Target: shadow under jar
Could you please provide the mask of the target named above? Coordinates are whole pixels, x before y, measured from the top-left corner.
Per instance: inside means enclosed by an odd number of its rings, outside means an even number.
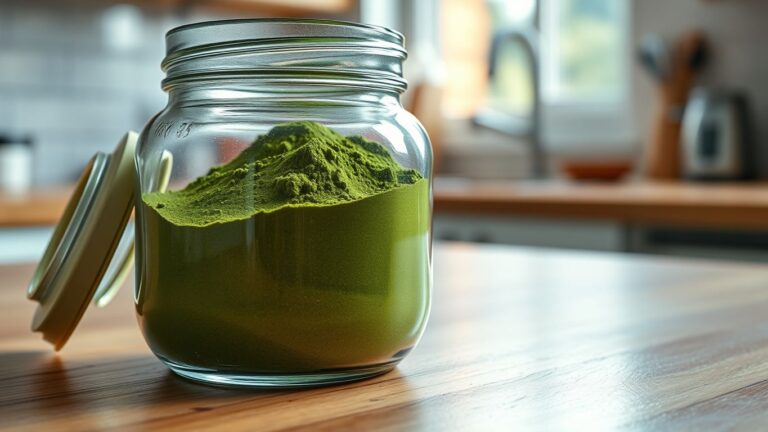
[[[170,94],[167,107],[147,123],[137,146],[136,247],[137,268],[135,304],[142,331],[152,351],[176,373],[192,379],[215,384],[257,386],[298,386],[336,383],[370,377],[391,370],[417,343],[428,319],[431,291],[431,151],[428,137],[417,120],[400,105],[399,97],[406,87],[401,67],[406,55],[401,34],[379,27],[333,21],[272,19],[210,22],[180,27],[167,33],[163,88]],[[162,160],[173,160],[168,191],[160,191]]]

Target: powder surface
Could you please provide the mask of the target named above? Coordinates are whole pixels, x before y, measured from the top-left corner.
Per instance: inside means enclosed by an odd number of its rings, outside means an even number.
[[[382,145],[359,136],[345,137],[319,123],[305,121],[281,124],[256,139],[252,145],[229,163],[211,169],[208,174],[195,180],[184,189],[176,192],[143,194],[144,201],[166,219],[179,226],[203,226],[245,219],[262,212],[270,212],[289,206],[329,206],[361,199],[396,188],[401,185],[413,184],[422,178],[417,171],[400,166]]]

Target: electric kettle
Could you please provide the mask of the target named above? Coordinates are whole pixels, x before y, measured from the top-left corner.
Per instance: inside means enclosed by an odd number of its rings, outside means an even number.
[[[685,109],[681,142],[683,149],[683,173],[686,178],[694,180],[745,180],[753,177],[755,156],[750,133],[747,98],[742,94],[734,91],[697,89],[693,93]]]

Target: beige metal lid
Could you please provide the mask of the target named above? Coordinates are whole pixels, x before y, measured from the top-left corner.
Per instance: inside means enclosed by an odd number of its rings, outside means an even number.
[[[133,225],[128,222],[134,206],[135,173],[134,160],[137,138],[136,132],[127,132],[112,154],[98,153],[92,158],[81,176],[28,287],[28,298],[40,302],[32,321],[32,330],[37,331],[58,350],[65,344],[79,322],[91,298],[100,306],[106,305],[123,283],[133,263]],[[160,188],[165,189],[170,172],[170,154],[163,156],[160,175]]]
[[[32,330],[41,332],[44,339],[51,342],[58,351],[67,341],[83,314],[107,270],[129,218],[133,207],[134,169],[133,162],[137,137],[135,133],[128,132],[112,154],[97,153],[88,164],[80,179],[60,221],[57,226],[28,288],[28,297],[39,302],[32,324]],[[114,258],[124,261],[128,258],[124,256]]]

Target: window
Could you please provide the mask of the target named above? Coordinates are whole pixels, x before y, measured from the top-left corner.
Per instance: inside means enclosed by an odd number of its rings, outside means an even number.
[[[629,64],[630,58],[629,37],[628,0],[539,0],[539,30],[536,42],[539,54],[542,111],[545,139],[550,147],[585,142],[632,141],[634,136],[631,125],[629,97]],[[442,11],[442,41],[447,75],[444,103],[445,114],[450,117],[469,118],[479,110],[487,107],[516,116],[529,115],[533,101],[531,67],[523,50],[515,44],[506,44],[497,51],[497,68],[492,80],[488,79],[488,55],[492,35],[511,28],[530,27],[535,20],[536,0],[443,0],[440,4]]]
[[[543,3],[542,18],[542,39],[541,60],[544,73],[543,82],[545,99],[554,103],[579,100],[592,103],[615,102],[621,99],[626,79],[622,55],[626,38],[625,12],[626,0],[550,0]]]

